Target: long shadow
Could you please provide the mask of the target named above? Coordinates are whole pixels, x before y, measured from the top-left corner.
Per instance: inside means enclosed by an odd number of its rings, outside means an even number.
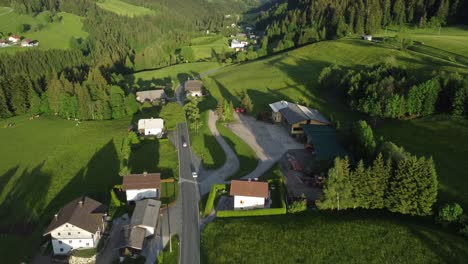
[[[19,165],[15,165],[17,166],[12,167],[1,176],[0,177],[0,197],[3,193],[3,190],[4,192],[6,186],[14,175],[15,175],[18,170],[20,166]]]

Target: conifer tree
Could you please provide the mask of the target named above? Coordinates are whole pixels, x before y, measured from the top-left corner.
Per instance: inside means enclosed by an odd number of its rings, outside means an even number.
[[[328,173],[328,177],[325,183],[323,191],[323,196],[317,204],[318,208],[323,209],[335,209],[340,210],[349,208],[353,206],[352,201],[352,190],[349,177],[350,175],[349,163],[347,158],[344,159],[336,158],[334,162],[334,166],[330,169]]]

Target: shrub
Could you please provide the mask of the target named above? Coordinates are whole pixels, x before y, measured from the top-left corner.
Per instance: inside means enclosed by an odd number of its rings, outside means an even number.
[[[295,213],[302,212],[307,210],[307,200],[304,198],[306,197],[301,197],[301,199],[293,202],[289,207],[287,211],[289,212],[287,213]]]
[[[447,204],[443,206],[440,208],[438,213],[437,220],[440,222],[447,222],[449,223],[458,222],[463,214],[463,210],[461,206],[456,203],[452,203],[454,204]]]
[[[208,216],[213,210],[215,201],[217,196],[220,191],[223,191],[227,189],[227,185],[223,184],[214,184],[212,187],[208,197],[207,202],[205,207],[204,216]]]
[[[258,216],[277,215],[281,215],[286,214],[286,207],[282,207],[284,208],[271,208],[263,209],[243,210],[228,210],[218,211],[217,213],[217,217],[237,217],[254,216]]]

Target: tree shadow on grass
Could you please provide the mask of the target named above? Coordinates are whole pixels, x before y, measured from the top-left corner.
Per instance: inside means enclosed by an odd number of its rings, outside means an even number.
[[[145,139],[139,142],[141,143],[137,147],[132,150],[129,160],[129,168],[132,173],[140,174],[144,172],[152,173],[157,172],[157,165],[159,162],[160,157],[159,156],[159,141],[154,139]]]

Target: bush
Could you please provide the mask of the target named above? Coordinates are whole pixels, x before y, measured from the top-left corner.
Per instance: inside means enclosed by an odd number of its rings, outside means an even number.
[[[289,207],[287,211],[289,212],[287,213],[295,213],[302,212],[307,210],[307,200],[304,198],[306,197],[301,197],[301,199],[293,202]]]
[[[205,217],[209,215],[213,210],[215,201],[217,196],[220,191],[223,191],[227,189],[227,185],[225,184],[214,184],[211,189],[205,208],[204,215]]]
[[[286,214],[286,207],[281,207],[283,208],[271,208],[263,209],[243,210],[228,210],[218,211],[217,213],[217,217],[237,217],[254,216],[258,216],[277,215],[281,215]]]
[[[463,210],[461,206],[456,203],[452,203],[454,204],[447,204],[443,206],[440,208],[438,213],[437,220],[440,222],[445,222],[449,223],[458,222],[463,214]]]

